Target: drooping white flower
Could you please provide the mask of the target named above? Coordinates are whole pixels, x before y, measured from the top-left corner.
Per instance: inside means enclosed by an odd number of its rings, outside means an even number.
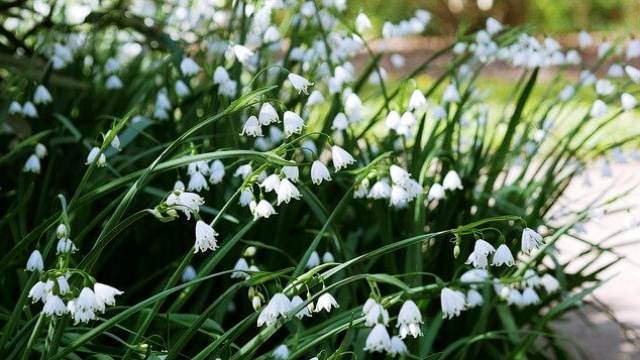
[[[303,93],[308,94],[308,87],[313,85],[313,83],[301,76],[294,73],[289,73],[288,75],[288,79],[291,84],[299,93]]]
[[[320,265],[320,258],[319,254],[315,251],[313,251],[310,255],[310,256],[305,266],[308,269],[310,269]]]
[[[117,90],[123,88],[124,85],[121,79],[116,75],[112,75],[107,78],[107,79],[105,83],[105,88],[109,90]]]
[[[36,272],[34,271],[42,272],[44,268],[44,266],[43,259],[41,254],[38,250],[34,250],[30,255],[27,261],[26,268],[27,271]]]
[[[39,301],[46,302],[49,295],[50,289],[45,282],[39,281],[33,285],[28,294],[28,296],[32,301],[33,304]]]
[[[187,96],[190,94],[190,90],[186,83],[183,81],[179,79],[180,80],[177,80],[174,87],[177,95],[182,98]]]
[[[257,322],[257,326],[260,327],[264,325],[270,326],[276,323],[278,317],[285,317],[292,308],[291,301],[282,293],[275,293],[267,305],[263,309],[259,315]]]
[[[448,103],[459,102],[460,100],[460,96],[456,87],[454,84],[449,84],[451,85],[448,85],[443,94],[442,101],[444,103]]]
[[[283,166],[282,168],[282,172],[285,176],[285,177],[293,182],[297,182],[299,179],[299,170],[297,166]]]
[[[496,250],[491,244],[486,241],[482,239],[477,239],[474,245],[474,252],[478,253],[479,254],[485,255],[485,256],[490,254],[496,252]]]
[[[247,206],[254,200],[254,196],[252,190],[248,188],[247,188],[243,190],[242,190],[239,197],[239,203],[242,207]]]
[[[540,298],[532,287],[528,287],[523,290],[522,295],[522,301],[524,305],[532,305],[538,303],[540,300]]]
[[[221,66],[219,66],[215,69],[213,77],[213,82],[218,85],[224,84],[230,80],[229,74],[225,68]]]
[[[38,85],[35,91],[33,98],[33,102],[36,104],[47,104],[51,102],[53,100],[51,95],[47,88],[42,85]]]
[[[332,129],[341,131],[347,129],[349,124],[349,122],[345,114],[341,112],[335,116],[333,121],[332,124]]]
[[[117,288],[104,284],[96,282],[93,289],[95,295],[95,299],[96,305],[94,309],[102,313],[104,312],[107,306],[111,306],[115,305],[115,297],[123,294],[124,292],[117,289]]]
[[[284,360],[288,359],[289,355],[289,351],[288,347],[284,344],[282,344],[277,347],[274,350],[272,354],[274,359],[283,360]]]
[[[356,26],[356,30],[360,33],[362,33],[372,28],[372,25],[370,20],[366,14],[361,12],[357,16],[355,22]]]
[[[423,94],[419,89],[415,89],[412,94],[409,101],[408,109],[411,110],[417,110],[425,108],[427,104],[427,101]]]
[[[63,238],[67,236],[68,234],[68,230],[65,224],[63,223],[61,223],[57,226],[56,231],[56,236],[59,238]]]
[[[400,209],[406,207],[410,199],[409,193],[402,187],[397,185],[391,185],[390,201],[389,202],[391,206]]]
[[[396,111],[390,111],[387,115],[385,119],[385,126],[388,128],[397,132],[400,125],[400,121],[401,119],[400,114]]]
[[[328,251],[325,251],[323,255],[322,253],[322,262],[325,263],[331,263],[337,260],[333,257],[333,254]]]
[[[587,32],[583,30],[579,33],[578,37],[579,47],[583,49],[590,46],[593,42],[593,39],[591,35]]]
[[[64,295],[70,292],[70,287],[68,283],[67,278],[64,276],[59,276],[56,278],[56,282],[58,285],[58,290],[61,295]]]
[[[319,90],[316,90],[312,91],[307,100],[306,106],[312,106],[320,104],[324,102],[325,100],[324,96],[322,94]]]
[[[31,154],[25,163],[23,167],[23,171],[26,172],[34,173],[35,174],[39,174],[41,170],[41,166],[39,157],[35,154]]]
[[[467,292],[466,299],[467,306],[470,308],[473,308],[477,306],[482,305],[483,301],[483,299],[480,293],[474,289],[472,289]]]
[[[338,171],[349,166],[357,161],[346,151],[337,145],[333,145],[331,148],[332,160],[335,170]]]
[[[21,114],[23,111],[22,112],[22,107],[19,102],[15,101],[12,101],[10,105],[8,110],[8,114],[11,115]]]
[[[638,100],[632,95],[628,93],[625,93],[621,94],[621,100],[622,108],[626,111],[633,110],[631,109],[635,108],[638,103]]]
[[[245,164],[240,166],[239,166],[234,173],[235,178],[236,177],[241,177],[243,180],[247,178],[252,172],[252,168],[251,164]]]
[[[185,267],[181,276],[181,281],[183,282],[187,282],[191,281],[195,279],[197,275],[197,273],[195,269],[192,265],[189,265]]]
[[[640,40],[638,39],[632,39],[627,42],[626,56],[627,60],[634,59],[632,58],[640,57]]]
[[[503,266],[501,265],[514,266],[514,259],[512,254],[510,250],[506,244],[503,244],[498,247],[493,257],[492,265],[495,266]]]
[[[173,191],[181,192],[186,190],[186,187],[184,183],[180,180],[176,180],[173,187]]]
[[[615,87],[612,82],[607,79],[601,79],[596,82],[595,86],[597,94],[606,96],[611,94],[615,91]]]
[[[100,152],[100,148],[96,147],[93,147],[90,151],[87,157],[86,163],[84,164],[89,165],[96,161],[96,165],[99,167],[104,167],[106,164],[106,158],[105,154]],[[98,156],[99,153],[99,158]]]
[[[532,287],[536,287],[540,285],[540,278],[537,274],[533,269],[527,269],[523,275],[523,279],[527,286]]]
[[[440,297],[441,303],[441,310],[443,314],[443,318],[447,318],[450,319],[456,316],[459,316],[461,312],[466,309],[466,301],[464,293],[444,287],[441,291]]]
[[[272,205],[267,201],[263,199],[264,200],[261,200],[253,207],[252,212],[254,216],[254,219],[263,218],[268,218],[272,215],[276,214],[276,212]],[[250,205],[251,208],[251,204],[255,203],[256,202],[252,202]]]
[[[92,289],[88,287],[84,287],[81,291],[78,297],[75,302],[75,306],[79,309],[89,309],[93,310],[97,307],[96,296]]]
[[[296,309],[299,308],[299,311],[294,315],[299,319],[301,319],[306,316],[306,317],[310,317],[312,316],[311,309],[310,310],[312,304],[310,304],[306,306],[302,306],[305,302],[301,297],[296,295],[291,300],[291,305],[292,309]]]
[[[240,257],[236,262],[233,268],[234,271],[232,273],[230,277],[233,278],[246,279],[250,277],[250,275],[246,272],[249,270],[249,266],[246,260],[242,257]]]
[[[243,128],[240,134],[240,135],[244,135],[256,137],[259,136],[263,136],[261,125],[256,116],[250,116],[245,122],[243,126]]]
[[[373,199],[386,199],[391,197],[392,188],[391,187],[386,179],[381,179],[374,184],[366,197]]]
[[[199,211],[199,207],[204,204],[204,199],[199,195],[195,193],[178,191],[173,191],[167,198],[165,202],[168,206],[183,212],[188,219],[190,219],[191,214],[197,214]]]
[[[502,30],[503,26],[502,25],[499,21],[492,17],[488,17],[486,21],[486,31],[490,34],[495,34]]]
[[[194,191],[199,192],[203,189],[209,189],[208,184],[206,179],[202,173],[198,171],[194,171],[190,176],[190,177],[187,188],[190,191]]]
[[[391,340],[388,332],[385,326],[381,324],[377,324],[371,331],[367,337],[364,349],[364,351],[373,352],[386,352],[390,350],[391,346]]]
[[[312,182],[316,185],[320,185],[324,181],[331,181],[332,179],[329,172],[328,168],[319,160],[315,160],[312,164],[310,172]]]
[[[472,264],[475,268],[484,269],[488,266],[488,256],[485,254],[475,251],[471,252],[468,258],[465,263],[468,264]]]
[[[203,252],[209,249],[214,251],[218,248],[216,237],[218,234],[210,225],[199,219],[196,224],[195,233],[195,239],[194,253]]]
[[[120,64],[118,60],[115,58],[111,57],[110,59],[109,57],[105,63],[104,68],[105,73],[110,74],[117,72],[120,68]]]
[[[210,173],[209,182],[212,184],[217,184],[221,182],[225,174],[224,164],[219,160],[216,160],[211,163],[210,169]]]
[[[452,170],[448,171],[443,180],[443,186],[444,190],[454,191],[455,190],[462,190],[463,188],[462,182],[458,174],[455,170]]]
[[[292,198],[298,200],[302,197],[298,189],[286,178],[281,180],[277,190],[277,204],[279,205],[284,202],[288,204]]]
[[[369,191],[369,185],[370,185],[369,181],[366,177],[358,184],[357,185],[355,189],[353,194],[354,198],[358,199],[359,198],[364,198],[368,195]]]
[[[390,345],[390,349],[388,350],[389,356],[390,354],[393,358],[397,355],[403,355],[408,354],[408,350],[404,342],[401,338],[397,336],[392,336],[394,337],[391,337]]]
[[[67,238],[60,238],[58,242],[56,248],[56,254],[60,254],[73,253],[78,250],[74,243],[69,239]]]
[[[61,298],[56,295],[48,296],[43,308],[43,314],[50,316],[62,316],[67,312],[67,308],[64,302]]]
[[[258,117],[259,123],[262,125],[269,125],[273,123],[277,123],[280,121],[278,113],[272,105],[268,103],[263,103],[260,109]]]
[[[180,65],[180,69],[183,75],[186,76],[191,76],[197,74],[200,70],[200,68],[198,64],[192,59],[188,57],[184,57],[181,62]]]
[[[363,118],[363,107],[362,102],[358,95],[352,92],[346,98],[344,106],[345,113],[350,123],[356,123],[360,122]]]
[[[273,191],[276,193],[280,185],[280,177],[276,174],[272,174],[268,176],[258,185],[263,188],[264,192],[268,193]]]
[[[27,100],[22,107],[22,112],[26,117],[33,118],[37,118],[38,116],[38,112],[35,106],[32,102],[28,101]]]
[[[399,327],[399,337],[403,340],[408,334],[415,338],[422,336],[421,325],[423,323],[422,318],[420,311],[415,303],[411,300],[406,300],[403,304],[398,315],[396,328]]]
[[[521,249],[523,253],[529,254],[533,250],[538,248],[543,242],[543,237],[535,231],[529,228],[524,228],[521,239]]]
[[[591,108],[590,112],[590,116],[594,118],[600,117],[606,114],[607,110],[607,106],[605,102],[599,99],[595,100]]]
[[[235,44],[231,48],[233,56],[236,59],[245,66],[250,65],[250,59],[254,56],[254,52],[248,48],[244,46]]]
[[[511,288],[505,287],[504,290],[507,293],[505,298],[506,298],[508,304],[510,305],[523,306],[524,304],[523,297],[521,292],[514,288]]]
[[[315,308],[314,312],[319,312],[323,310],[327,311],[325,312],[330,312],[332,308],[338,308],[339,306],[337,302],[333,296],[329,293],[325,291],[318,299]]]
[[[434,183],[430,188],[427,196],[429,201],[434,200],[440,200],[444,198],[445,196],[445,191],[444,187],[440,184],[438,183]]]
[[[290,111],[286,111],[283,116],[284,120],[283,119],[284,125],[284,132],[287,137],[293,134],[300,134],[304,125],[304,121],[299,115],[295,113]]]
[[[379,303],[372,304],[374,305],[368,307],[368,312],[364,313],[365,317],[365,326],[372,327],[378,324],[382,324],[386,326],[389,321],[389,315],[387,310]]]
[[[625,66],[625,72],[634,83],[640,83],[640,69],[638,69],[630,65],[626,65],[628,66]]]
[[[559,282],[556,278],[551,275],[547,273],[548,274],[545,274],[540,278],[540,282],[544,288],[547,293],[553,293],[557,291],[560,287],[560,283]]]

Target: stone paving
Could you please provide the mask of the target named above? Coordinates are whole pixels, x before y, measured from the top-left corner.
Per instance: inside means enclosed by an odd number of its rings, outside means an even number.
[[[640,163],[630,160],[625,164],[611,164],[611,176],[602,176],[602,165],[595,165],[586,172],[592,186],[588,186],[582,181],[574,181],[563,200],[564,204],[574,209],[578,209],[599,196],[611,197],[629,189],[630,193],[609,207],[611,211],[600,215],[586,222],[584,237],[607,246],[616,245],[616,251],[625,258],[602,274],[602,278],[611,278],[596,291],[590,301],[598,300],[611,310],[618,321],[624,325],[624,329],[603,312],[595,310],[587,306],[555,324],[556,328],[583,349],[584,353],[572,350],[578,359],[586,358],[598,360],[625,360],[640,359],[640,191]],[[570,259],[586,248],[584,244],[574,239],[568,237],[560,240],[558,244],[561,259]],[[589,265],[593,269],[616,257],[612,255],[606,255]],[[585,259],[578,267],[591,260]],[[617,233],[624,229],[624,233]]]

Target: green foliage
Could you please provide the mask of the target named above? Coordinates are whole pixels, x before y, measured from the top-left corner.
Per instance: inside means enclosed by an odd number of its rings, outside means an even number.
[[[0,359],[140,359],[268,359],[278,344],[287,344],[290,358],[362,358],[369,330],[362,312],[365,301],[371,297],[389,311],[391,334],[401,305],[411,298],[422,315],[421,337],[405,339],[411,358],[542,358],[552,353],[559,356],[566,345],[548,324],[575,308],[599,285],[602,269],[567,271],[573,262],[609,251],[593,245],[578,257],[562,263],[556,256],[556,243],[574,232],[573,227],[616,199],[604,198],[580,211],[551,220],[562,194],[587,163],[613,149],[637,142],[638,134],[628,133],[596,143],[591,140],[617,122],[623,113],[617,104],[620,92],[638,93],[637,85],[625,78],[615,79],[616,93],[604,99],[612,109],[605,116],[593,117],[583,100],[595,96],[584,83],[564,79],[542,80],[540,74],[568,68],[513,67],[520,80],[506,84],[501,102],[482,92],[487,78],[479,76],[486,65],[469,49],[454,54],[453,44],[425,58],[407,74],[371,83],[369,78],[382,73],[379,54],[369,54],[367,41],[361,47],[365,62],[339,92],[331,94],[326,82],[337,66],[350,64],[351,57],[332,56],[352,34],[352,18],[329,5],[315,4],[313,15],[301,21],[295,17],[304,10],[298,1],[274,12],[284,39],[277,49],[259,39],[256,65],[206,46],[246,44],[257,21],[247,5],[265,6],[263,2],[236,2],[215,8],[229,15],[227,26],[201,19],[182,28],[188,20],[171,16],[190,9],[167,3],[155,9],[153,21],[137,15],[125,0],[92,12],[79,24],[66,24],[58,8],[50,17],[31,32],[20,24],[0,55],[3,84],[0,126],[11,130],[0,134],[1,197],[0,242]],[[77,304],[81,288],[101,281],[125,292],[94,321],[75,323],[69,314],[48,317],[28,296],[36,282],[68,274],[73,291],[62,295],[59,284],[50,290]],[[186,192],[173,189],[177,179],[187,183],[190,164],[224,161],[225,178],[201,193],[205,203],[187,219],[168,198]],[[286,110],[303,115],[306,130],[277,140],[264,129],[272,147],[264,148],[251,137],[239,135],[250,115],[257,115],[261,104],[272,103],[281,118]],[[492,276],[469,284],[460,277],[473,267],[466,262],[479,238],[520,255],[515,266],[488,267]],[[355,194],[389,178],[394,165],[403,168],[420,188],[403,206],[391,206],[388,198],[375,200]],[[560,291],[537,290],[541,300],[524,307],[507,304],[497,285],[514,290],[527,288],[527,271],[559,278]],[[283,167],[296,165],[301,173],[295,184],[302,198],[281,205],[260,183],[265,173],[285,178]],[[305,302],[268,326],[256,327],[260,312],[254,308],[281,292],[290,298],[298,294]],[[439,296],[444,287],[464,291],[476,288],[484,302],[447,320]],[[418,111],[409,137],[384,125],[390,111],[404,112],[415,90],[430,102]],[[320,186],[311,182],[313,160],[329,163],[332,145],[338,145],[356,158],[350,167],[333,171]],[[363,101],[363,116],[338,135],[332,129],[335,117],[346,110],[347,87]],[[11,101],[30,102],[37,85],[44,85],[53,95],[52,103],[38,105],[38,118],[10,112]],[[219,234],[215,251],[194,252],[194,220],[202,220]],[[275,205],[277,213],[264,219],[238,202],[244,190]],[[325,100],[311,107],[307,94],[291,88],[290,71],[310,78]],[[294,314],[327,293],[335,296],[340,307],[299,320]],[[126,47],[141,50],[128,56],[116,72],[124,87],[109,90],[106,64]],[[55,47],[79,35],[85,38],[64,67],[54,69]],[[538,229],[546,239],[528,255],[521,252],[523,228]],[[504,29],[488,36],[503,50],[522,38],[519,29]],[[233,96],[224,96],[220,84],[211,81],[218,67],[224,67],[235,82]],[[78,250],[75,254],[57,251],[59,224],[64,224]],[[37,248],[45,261],[43,272],[24,272],[24,263]],[[23,169],[38,144],[45,144],[48,154],[40,158],[38,173]],[[326,50],[307,63],[292,54],[292,48],[322,48]],[[423,83],[415,79],[444,59],[445,67]],[[180,62],[192,57],[202,68],[188,77]],[[254,266],[235,278],[234,264],[241,256]],[[309,260],[327,251],[334,257],[309,268]],[[577,95],[561,100],[557,94],[571,82]],[[171,102],[164,117],[158,114],[160,93]],[[459,174],[461,188],[446,186],[451,173]],[[441,198],[429,195],[435,184],[448,187]],[[475,46],[475,33],[459,37],[457,42]],[[457,90],[458,100],[442,100],[447,87]],[[319,16],[336,16],[334,26],[326,29]],[[252,165],[245,177],[232,175],[240,165]],[[177,80],[187,83],[189,94],[178,94]],[[7,13],[12,19],[31,9],[18,8]],[[90,149],[98,149],[94,160],[86,160]],[[195,277],[182,279],[192,265]],[[117,134],[121,150],[112,146]],[[602,62],[588,69],[597,73]]]

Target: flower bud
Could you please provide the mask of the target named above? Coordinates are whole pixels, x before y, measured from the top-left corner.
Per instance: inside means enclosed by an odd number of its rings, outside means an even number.
[[[67,228],[64,223],[60,223],[57,228],[56,231],[56,235],[58,239],[64,238],[67,237],[68,233]]]

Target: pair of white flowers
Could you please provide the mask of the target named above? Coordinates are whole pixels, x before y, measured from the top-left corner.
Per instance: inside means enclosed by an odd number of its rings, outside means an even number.
[[[42,143],[37,143],[34,149],[34,153],[31,155],[29,157],[23,166],[23,171],[32,173],[39,174],[41,170],[41,165],[40,160],[45,158],[47,155],[47,149]]]
[[[334,308],[340,307],[335,299],[329,292],[325,292],[318,297],[315,306],[311,303],[304,307],[305,301],[298,296],[294,296],[291,300],[284,294],[280,292],[273,295],[269,302],[261,311],[257,320],[257,327],[265,326],[270,326],[276,323],[279,318],[284,318],[293,315],[300,319],[304,317],[310,317],[312,312],[316,312],[324,311],[329,312]]]
[[[471,264],[476,268],[485,269],[488,265],[488,257],[490,254],[494,254],[491,265],[496,266],[503,266],[501,265],[513,266],[515,262],[510,250],[506,244],[501,244],[497,250],[489,243],[483,239],[479,239],[475,242],[474,249],[467,259],[466,263]]]

